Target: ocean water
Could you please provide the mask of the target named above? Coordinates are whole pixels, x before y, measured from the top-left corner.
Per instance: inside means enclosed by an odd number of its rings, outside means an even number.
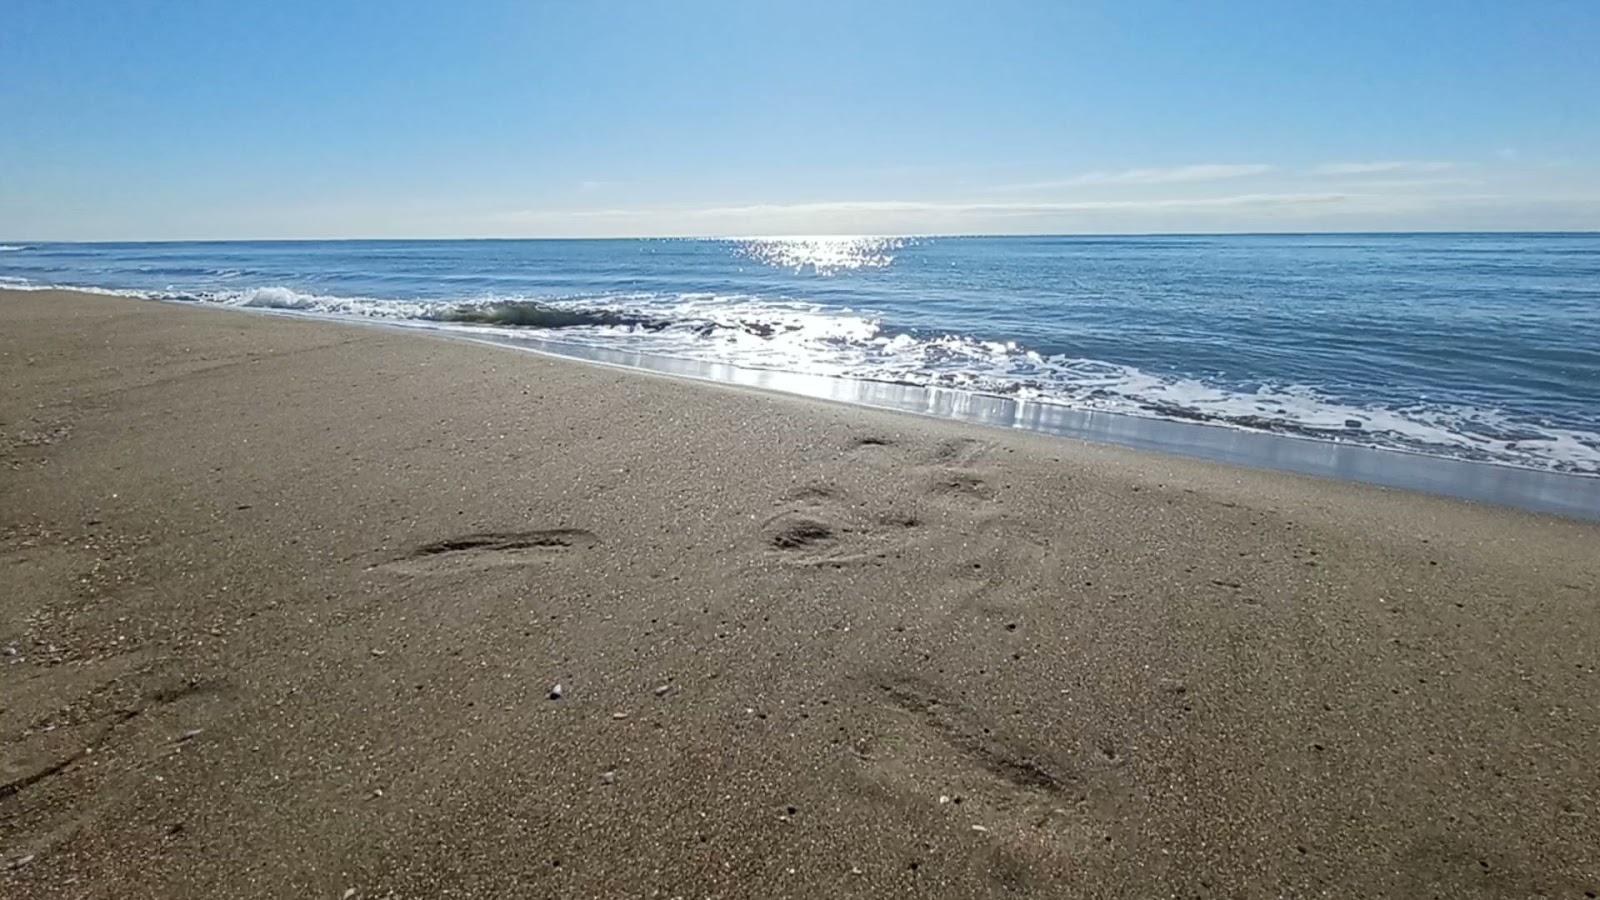
[[[1600,234],[1259,235],[1255,236],[993,237],[263,242],[75,244],[14,242],[0,245],[0,287],[75,286],[177,301],[396,323],[560,346],[1006,397],[1026,403],[1189,422],[1577,475],[1600,476]]]

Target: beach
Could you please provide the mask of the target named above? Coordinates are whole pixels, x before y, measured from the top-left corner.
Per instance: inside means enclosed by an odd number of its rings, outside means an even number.
[[[54,291],[0,291],[0,870],[4,897],[1586,897],[1600,891],[1600,526],[1535,513],[689,381],[385,328]]]

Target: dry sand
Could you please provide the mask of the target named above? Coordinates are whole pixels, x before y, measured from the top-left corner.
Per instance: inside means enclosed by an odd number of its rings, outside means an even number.
[[[62,293],[0,293],[0,835],[0,896],[11,897],[284,897],[1586,897],[1600,886],[1600,527],[1521,512],[695,383],[392,331]]]

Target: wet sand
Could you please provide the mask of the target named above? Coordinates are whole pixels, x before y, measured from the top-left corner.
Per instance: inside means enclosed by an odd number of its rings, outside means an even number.
[[[1398,897],[1582,897],[1600,887],[1600,526],[1524,512],[666,378],[388,330],[54,292],[0,292],[0,864],[4,897]]]

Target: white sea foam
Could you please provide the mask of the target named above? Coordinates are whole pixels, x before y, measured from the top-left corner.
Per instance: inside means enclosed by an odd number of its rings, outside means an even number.
[[[102,288],[102,287],[33,282],[28,279],[14,276],[0,276],[0,282],[4,282],[4,289],[14,291],[51,291],[60,290],[99,295],[141,299],[162,299],[160,292],[126,289]]]
[[[199,295],[195,298],[202,301],[244,308],[293,311],[338,317],[397,319],[421,318],[430,305],[365,297],[348,297],[307,293],[280,286],[266,286],[237,291],[223,291]]]
[[[30,249],[28,246],[22,245],[8,245],[0,244],[0,252],[19,251]]]

